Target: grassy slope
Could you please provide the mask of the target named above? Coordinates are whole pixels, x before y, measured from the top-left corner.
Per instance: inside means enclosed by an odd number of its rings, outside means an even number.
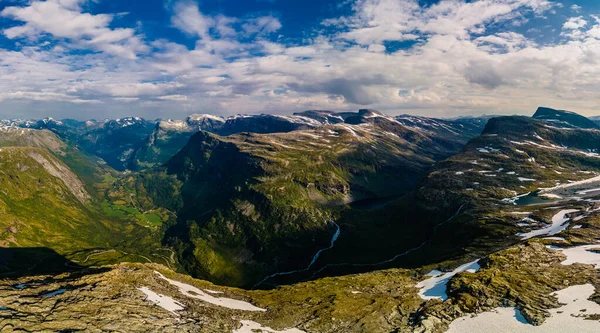
[[[106,184],[102,184],[103,177],[110,179],[117,174],[111,169],[98,163],[97,159],[86,155],[63,143],[52,132],[23,129],[1,132],[0,140],[0,225],[2,246],[32,248],[35,253],[24,262],[8,259],[2,263],[4,272],[34,267],[49,266],[64,269],[62,256],[85,265],[113,263],[119,261],[154,261],[175,267],[170,250],[161,248],[162,229],[141,226],[138,220],[105,214],[100,205],[104,199]],[[64,181],[49,173],[41,163],[63,168],[67,174],[72,170],[76,172],[69,181]],[[91,196],[84,201],[74,196],[72,189],[78,187],[85,189]],[[36,161],[35,156],[41,157],[45,162]],[[40,263],[34,262],[38,256]]]

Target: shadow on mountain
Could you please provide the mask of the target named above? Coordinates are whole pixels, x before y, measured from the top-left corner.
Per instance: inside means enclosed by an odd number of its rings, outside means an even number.
[[[76,272],[81,272],[87,268],[71,261],[49,248],[39,247],[35,248],[0,248],[0,277],[14,278],[39,275],[55,275],[63,273]]]

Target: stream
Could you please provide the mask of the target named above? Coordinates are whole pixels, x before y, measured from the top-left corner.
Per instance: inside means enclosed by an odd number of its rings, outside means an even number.
[[[341,231],[340,226],[333,221],[329,221],[337,228],[335,232],[331,239],[329,247],[321,249],[314,255],[311,261],[307,267],[303,269],[284,272],[275,273],[266,277],[262,280],[253,286],[252,290],[261,285],[270,279],[279,276],[291,275],[294,274],[309,271],[310,269],[315,263],[323,252],[329,250],[333,248],[337,239],[339,238]]]
[[[460,214],[465,205],[463,203],[456,212],[455,214],[445,221],[435,226],[432,234],[429,238],[419,245],[394,256],[389,259],[373,263],[366,263],[362,264],[352,263],[345,263],[329,264],[324,266],[318,270],[311,276],[309,280],[314,278],[319,273],[330,267],[350,266],[353,267],[366,267],[383,265],[394,261],[401,257],[405,256],[422,248],[429,243],[430,243],[440,227],[451,221]],[[331,221],[336,227],[336,231],[331,239],[330,246],[320,250],[316,253],[308,266],[304,269],[275,273],[266,277],[262,280],[253,286],[252,290],[261,285],[270,279],[279,276],[291,275],[309,271],[311,267],[315,264],[322,252],[332,249],[334,246],[341,233],[341,229],[335,222]]]
[[[451,221],[458,216],[464,207],[464,204],[459,207],[459,208],[454,215],[445,221],[435,226],[432,234],[429,238],[419,245],[394,256],[389,259],[373,263],[366,263],[362,264],[352,263],[347,263],[329,264],[324,266],[318,270],[313,274],[309,280],[314,278],[317,274],[323,271],[328,268],[333,267],[347,266],[354,267],[365,267],[378,266],[386,264],[394,261],[401,257],[405,256],[422,248],[429,243],[430,243],[440,227],[446,224]]]

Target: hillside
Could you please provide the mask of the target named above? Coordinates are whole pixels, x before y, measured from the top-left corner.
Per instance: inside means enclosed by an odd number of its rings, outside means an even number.
[[[125,261],[145,261],[144,257],[159,255],[155,260],[168,265],[175,265],[174,261],[168,258],[170,252],[160,246],[161,234],[141,226],[135,221],[116,216],[107,216],[100,206],[105,194],[101,182],[103,178],[114,173],[106,167],[96,164],[98,160],[79,152],[63,142],[54,134],[49,131],[7,127],[0,130],[0,216],[0,246],[29,250],[15,252],[3,257],[0,274],[13,274],[25,269],[35,272],[59,269],[64,265],[63,256],[71,260],[89,264]],[[26,259],[14,255],[24,253]]]
[[[321,126],[315,129],[271,134],[240,134],[223,137],[201,132],[194,135],[186,146],[166,164],[164,171],[141,172],[140,176],[145,187],[162,188],[160,192],[148,193],[153,203],[177,213],[178,224],[170,229],[167,235],[168,242],[179,249],[180,259],[186,268],[197,276],[232,285],[246,285],[256,282],[269,273],[301,267],[309,263],[311,255],[327,244],[335,230],[336,213],[348,204],[372,200],[386,201],[405,194],[412,190],[433,164],[461,147],[457,138],[446,139],[431,132],[409,128],[392,118],[376,113],[364,113],[357,119],[358,125],[338,124]],[[181,195],[182,201],[165,203],[164,197],[174,197],[173,185]],[[166,185],[156,185],[164,178]]]
[[[600,305],[577,296],[598,300],[598,294],[592,291],[600,286],[598,270],[581,256],[573,257],[566,248],[546,247],[543,241],[531,240],[524,244],[512,247],[475,260],[474,270],[452,269],[462,262],[452,262],[413,269],[394,269],[315,280],[265,291],[249,291],[219,286],[175,273],[163,266],[154,264],[122,264],[53,275],[27,275],[0,281],[0,296],[4,301],[3,311],[11,315],[0,317],[0,325],[25,330],[75,330],[100,331],[109,329],[133,332],[159,331],[164,332],[249,332],[254,331],[307,333],[364,332],[444,332],[467,320],[475,320],[474,314],[499,312],[500,307],[510,310],[513,317],[503,319],[502,325],[510,327],[519,320],[530,322],[521,329],[537,328],[541,331],[555,329],[556,319],[566,320],[583,332],[593,332],[598,323]],[[590,217],[590,228],[598,237],[598,216]],[[559,299],[549,295],[574,293],[583,288],[585,293],[577,292],[567,303],[562,295]],[[438,288],[432,287],[431,280],[437,281]],[[73,322],[73,315],[81,318]]]

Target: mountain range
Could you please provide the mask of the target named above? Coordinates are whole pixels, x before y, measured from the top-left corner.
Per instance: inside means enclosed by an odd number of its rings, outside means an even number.
[[[540,107],[533,116],[491,116],[446,120],[407,115],[390,116],[375,110],[344,112],[312,110],[285,116],[267,114],[224,118],[211,115],[191,115],[184,120],[146,120],[134,117],[111,120],[0,120],[0,238],[1,310],[0,327],[25,330],[74,331],[144,331],[271,332],[437,332],[462,330],[474,313],[482,316],[511,307],[527,325],[552,325],[561,304],[554,292],[590,289],[588,311],[576,313],[582,330],[600,328],[600,312],[591,305],[600,303],[598,241],[600,237],[600,127],[596,121],[571,112]]]

